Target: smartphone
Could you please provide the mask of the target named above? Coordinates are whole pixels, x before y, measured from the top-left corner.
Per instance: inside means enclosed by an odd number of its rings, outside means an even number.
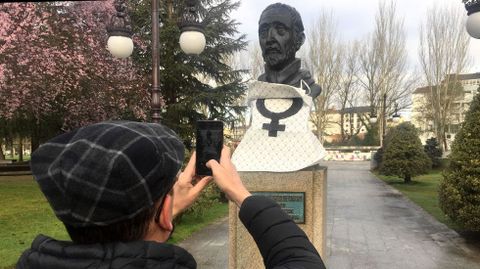
[[[214,159],[220,162],[220,157],[221,151],[223,147],[223,121],[202,120],[197,122],[196,135],[196,174],[203,176],[212,176],[212,171],[206,167],[206,164],[209,160]]]

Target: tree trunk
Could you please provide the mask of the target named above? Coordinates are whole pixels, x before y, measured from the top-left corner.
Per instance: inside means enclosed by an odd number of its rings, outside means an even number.
[[[36,124],[33,128],[31,135],[31,152],[35,151],[40,145],[40,135],[39,128]]]
[[[448,150],[447,138],[446,135],[445,130],[444,130],[442,138],[443,146],[443,152],[449,151]]]
[[[172,0],[168,0],[167,3],[167,11],[168,17],[170,20],[173,19],[174,9],[173,5],[173,1]]]
[[[408,184],[411,183],[411,176],[409,175],[405,175],[404,179],[404,183]]]
[[[23,137],[19,137],[19,162],[23,162],[24,158],[23,151],[24,147],[23,142]]]
[[[349,113],[349,130],[350,128],[349,135],[349,140],[351,140],[354,136],[354,123],[353,119],[354,115],[353,113]]]
[[[5,160],[5,156],[3,150],[2,144],[0,142],[0,160]]]
[[[10,141],[10,149],[11,147],[10,155],[10,159],[14,159],[15,153],[15,151],[13,139]]]

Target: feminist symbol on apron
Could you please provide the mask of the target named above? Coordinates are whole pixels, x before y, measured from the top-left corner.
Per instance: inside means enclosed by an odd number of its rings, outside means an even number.
[[[272,119],[270,123],[263,123],[262,129],[268,130],[269,137],[277,137],[277,133],[280,131],[285,131],[286,125],[284,124],[279,124],[279,121],[294,115],[301,110],[304,101],[300,98],[292,98],[292,105],[286,111],[278,113],[273,112],[267,109],[265,105],[265,99],[257,99],[256,106],[260,114],[266,118]]]

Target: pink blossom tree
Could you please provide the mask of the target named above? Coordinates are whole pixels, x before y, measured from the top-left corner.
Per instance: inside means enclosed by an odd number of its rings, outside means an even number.
[[[16,126],[27,126],[20,132],[16,131],[18,135],[30,136],[32,140],[32,148],[55,134],[90,123],[108,119],[145,119],[149,101],[148,86],[148,77],[142,75],[132,61],[114,59],[106,49],[107,34],[106,28],[109,18],[114,11],[112,1],[90,1],[92,2],[48,3],[9,3],[0,5],[0,118],[9,123],[17,122]]]

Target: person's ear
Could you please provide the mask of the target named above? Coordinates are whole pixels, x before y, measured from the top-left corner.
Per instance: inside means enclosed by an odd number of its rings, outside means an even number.
[[[171,195],[167,194],[164,200],[162,208],[160,209],[161,211],[158,225],[164,230],[169,232],[173,231],[173,226],[172,222],[173,218],[172,216],[173,206],[173,198]]]
[[[298,34],[296,40],[296,50],[298,51],[304,43],[305,41],[305,34],[306,33],[302,32]]]

